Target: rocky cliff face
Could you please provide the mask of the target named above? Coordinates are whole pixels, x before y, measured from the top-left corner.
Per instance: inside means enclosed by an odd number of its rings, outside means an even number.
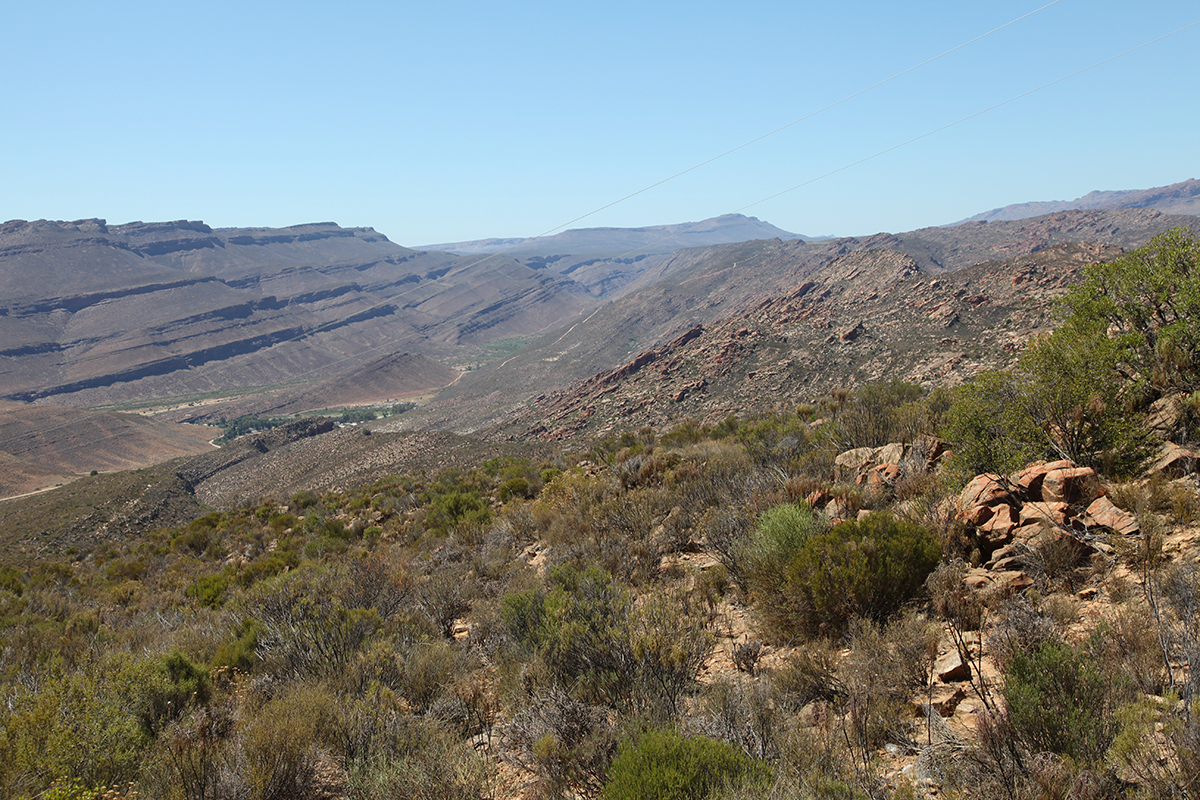
[[[14,400],[91,404],[328,378],[386,353],[414,351],[443,358],[457,346],[473,346],[551,326],[584,310],[592,300],[576,283],[498,257],[482,262],[442,253],[423,253],[398,246],[370,228],[344,228],[326,222],[279,229],[217,229],[192,221],[109,225],[103,220],[13,222],[0,225],[0,383],[4,396]]]

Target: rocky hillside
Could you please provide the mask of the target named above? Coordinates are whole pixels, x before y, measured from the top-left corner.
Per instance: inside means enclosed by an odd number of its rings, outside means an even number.
[[[546,329],[591,307],[594,302],[577,284],[502,258],[466,259],[444,253],[423,253],[400,247],[369,228],[345,229],[328,222],[281,229],[212,229],[200,222],[107,224],[102,220],[16,222],[0,225],[0,383],[9,399],[88,405],[327,379],[380,354],[417,351],[435,358],[500,339]],[[421,389],[437,388],[439,378]]]
[[[137,415],[49,406],[40,406],[0,401],[0,498],[58,486],[94,470],[102,472],[136,469],[182,456],[203,453],[213,449],[209,441],[220,433],[207,426],[177,425]]]
[[[1197,225],[1195,217],[1178,217],[1145,210],[1063,212],[1025,221],[985,223],[816,242],[766,240],[679,251],[639,279],[650,284],[604,306],[568,327],[541,338],[509,358],[464,376],[426,408],[397,425],[476,432],[503,426],[510,435],[539,428],[546,415],[553,436],[558,415],[572,416],[595,404],[582,399],[602,381],[624,384],[652,357],[659,366],[638,377],[627,408],[654,405],[655,419],[677,414],[710,414],[771,398],[795,403],[831,388],[887,376],[933,382],[943,370],[950,381],[1011,358],[1015,342],[1046,325],[1050,300],[1087,261],[1113,257],[1174,225]],[[669,378],[658,373],[684,336],[684,346],[728,354],[730,368],[711,364],[675,370]],[[733,334],[743,329],[757,333],[732,347]],[[692,398],[681,405],[668,402],[682,391]],[[740,385],[733,378],[754,372],[756,380]],[[537,419],[524,428],[512,428],[513,419]],[[973,304],[962,298],[978,296],[990,298]],[[602,420],[587,416],[589,429]]]
[[[645,425],[661,426],[678,417],[694,417],[711,424],[730,414],[783,409],[803,399],[817,397],[837,388],[898,379],[930,386],[956,384],[980,370],[1008,363],[1029,337],[1049,328],[1054,299],[1075,281],[1084,265],[1119,254],[1121,249],[1107,245],[1055,245],[1031,255],[983,264],[934,276],[920,270],[912,257],[892,250],[864,250],[837,257],[810,280],[710,324],[698,324],[660,347],[644,351],[623,365],[534,400],[515,425],[518,438],[531,435],[560,439],[584,430],[602,432]]]

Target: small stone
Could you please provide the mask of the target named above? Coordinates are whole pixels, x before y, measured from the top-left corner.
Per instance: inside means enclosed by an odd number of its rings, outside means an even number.
[[[952,649],[937,659],[934,666],[934,672],[942,683],[950,683],[970,679],[970,669],[963,661],[957,649]]]

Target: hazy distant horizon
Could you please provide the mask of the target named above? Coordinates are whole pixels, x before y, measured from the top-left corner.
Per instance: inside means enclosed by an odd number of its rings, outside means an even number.
[[[985,4],[864,2],[851,7],[784,3],[734,14],[726,3],[616,3],[594,8],[536,2],[503,7],[473,1],[450,8],[412,4],[210,3],[200,7],[65,2],[8,8],[10,37],[0,59],[6,69],[3,186],[0,219],[203,220],[214,227],[282,226],[329,219],[347,227],[371,226],[403,245],[536,235],[565,227],[638,227],[696,221],[738,211],[799,234],[848,236],[945,224],[1012,203],[1074,199],[1090,192],[1150,188],[1191,178],[1198,109],[1189,103],[1198,26],[940,132],[932,131],[1198,21],[1194,3],[1161,2],[1147,8],[1108,0],[1063,0],[857,97],[593,216],[572,220],[805,116],[1045,6],[1036,1]],[[927,133],[932,135],[856,166],[852,164]],[[837,170],[841,171],[764,203],[755,202]]]

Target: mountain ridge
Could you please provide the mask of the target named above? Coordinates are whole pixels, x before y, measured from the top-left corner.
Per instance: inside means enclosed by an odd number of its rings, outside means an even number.
[[[1094,191],[1070,201],[1037,201],[1014,204],[990,210],[950,224],[954,226],[972,222],[1004,220],[1013,221],[1066,210],[1110,210],[1136,208],[1148,208],[1171,214],[1194,215],[1200,214],[1200,180],[1190,179],[1170,185],[1141,190]]]

